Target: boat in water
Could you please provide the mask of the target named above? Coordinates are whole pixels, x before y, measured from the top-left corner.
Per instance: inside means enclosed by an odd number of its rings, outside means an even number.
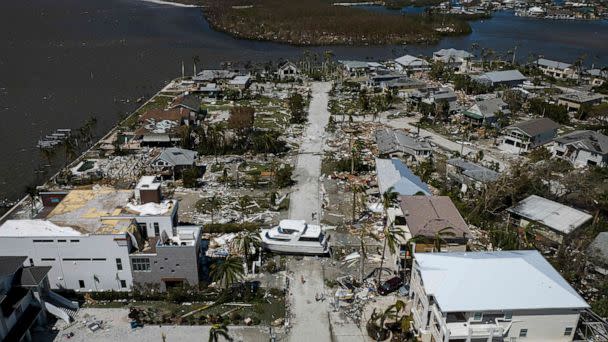
[[[278,226],[268,229],[263,229],[260,234],[263,248],[276,253],[314,255],[324,255],[329,253],[328,238],[322,231],[321,226],[307,224],[305,220],[281,220]]]

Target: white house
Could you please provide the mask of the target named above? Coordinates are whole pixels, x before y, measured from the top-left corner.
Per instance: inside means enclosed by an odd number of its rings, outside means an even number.
[[[452,48],[447,49],[442,49],[437,51],[433,53],[433,61],[440,61],[444,63],[455,70],[462,72],[466,72],[468,69],[470,60],[474,57],[474,55],[464,50],[459,50]]]
[[[12,256],[27,255],[31,265],[52,267],[48,276],[51,289],[64,288],[79,291],[102,291],[106,290],[127,291],[131,289],[133,280],[129,254],[143,248],[149,237],[159,238],[163,233],[170,237],[178,235],[177,226],[177,215],[178,203],[174,200],[142,203],[133,201],[134,194],[133,190],[118,190],[110,188],[98,188],[89,190],[72,190],[58,203],[43,210],[41,219],[29,220],[7,220],[0,228],[0,249],[4,255]]]
[[[540,58],[533,63],[546,75],[552,77],[559,79],[575,79],[579,77],[576,71],[572,64],[550,60],[542,58]]]
[[[408,55],[404,55],[394,60],[395,64],[395,68],[400,71],[422,71],[430,69],[430,64],[425,60],[414,56]]]
[[[280,80],[292,80],[296,79],[300,77],[300,70],[293,62],[287,61],[282,63],[278,66],[277,73],[276,71],[277,75]]]
[[[576,167],[597,166],[603,167],[608,166],[608,136],[595,131],[585,130],[572,132],[556,138],[552,144],[551,151],[554,157],[560,158],[568,161]]]
[[[537,118],[517,123],[506,127],[502,131],[502,135],[499,139],[499,149],[515,154],[521,154],[548,143],[555,138],[559,124],[547,118]]]
[[[412,310],[413,326],[421,341],[497,341],[564,342],[573,340],[581,311],[590,307],[585,301],[537,251],[496,251],[483,252],[416,253],[411,276],[410,293],[413,303]]]

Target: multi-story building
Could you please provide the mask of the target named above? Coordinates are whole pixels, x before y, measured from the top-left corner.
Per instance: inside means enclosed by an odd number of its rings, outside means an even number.
[[[43,266],[24,266],[28,258],[24,256],[0,256],[0,341],[32,341],[30,330],[37,326],[44,326],[47,322],[47,312],[52,314],[68,323],[73,320],[73,315],[79,306],[56,294],[50,290],[47,274],[51,267]]]
[[[553,156],[568,161],[576,167],[595,166],[604,167],[608,165],[608,136],[595,131],[585,130],[572,132],[556,138],[552,144],[551,149]]]
[[[572,64],[561,62],[541,58],[537,60],[534,63],[545,75],[559,79],[577,79],[578,75],[575,69]]]
[[[502,135],[499,139],[500,141],[499,148],[510,153],[519,154],[527,152],[535,148],[543,145],[551,141],[557,134],[558,124],[547,118],[537,118],[521,122],[505,127],[502,131]]]
[[[150,245],[150,239],[156,239],[155,247],[159,240],[163,243],[176,238],[179,242],[177,247],[191,249],[200,245],[197,241],[182,244],[180,235],[184,230],[177,225],[178,202],[174,200],[161,200],[160,189],[157,185],[147,183],[148,187],[138,187],[137,191],[108,188],[99,188],[69,191],[59,202],[42,210],[37,219],[27,220],[7,220],[0,228],[0,249],[4,255],[27,255],[30,265],[51,267],[49,274],[50,288],[72,289],[78,291],[102,291],[107,290],[128,291],[133,287],[134,271],[131,255],[145,250]],[[198,239],[200,228],[188,227],[185,231],[189,232],[192,237]],[[198,267],[198,259],[194,256],[189,263]],[[177,254],[181,254],[182,249],[171,249]],[[171,253],[165,253],[164,258],[171,259]],[[196,234],[189,231],[193,229],[197,230]],[[155,280],[160,284],[160,277]]]
[[[581,311],[589,307],[585,301],[537,251],[499,251],[491,252],[416,253],[411,275],[410,294],[413,304],[411,311],[414,329],[421,341],[467,341],[496,341],[565,342],[573,340]]]

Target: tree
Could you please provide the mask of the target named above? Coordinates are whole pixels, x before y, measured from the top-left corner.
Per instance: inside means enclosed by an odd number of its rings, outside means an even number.
[[[230,115],[227,122],[228,124],[228,128],[236,130],[241,135],[248,133],[252,129],[254,124],[255,112],[254,108],[250,107],[243,107],[239,106],[237,107],[233,107],[230,111]]]
[[[391,187],[382,194],[382,202],[384,211],[385,221],[383,232],[384,236],[384,240],[382,253],[380,267],[378,274],[378,286],[381,282],[381,277],[387,246],[391,254],[395,254],[400,241],[400,240],[404,240],[404,232],[399,229],[394,229],[393,222],[389,222],[388,209],[394,205],[397,201],[398,193],[394,191],[394,187]]]
[[[187,188],[195,188],[197,184],[197,179],[199,176],[199,169],[196,167],[191,167],[182,171],[182,178],[183,186]]]
[[[228,328],[226,324],[222,323],[216,323],[218,324],[214,324],[210,327],[209,334],[209,338],[208,342],[219,342],[220,340],[220,336],[229,341],[233,341],[233,338],[229,336],[228,332]]]
[[[298,93],[292,93],[288,98],[288,105],[289,111],[291,115],[291,121],[294,123],[302,123],[306,121],[306,114],[304,109],[305,107],[304,99],[302,95]]]
[[[210,199],[208,203],[209,209],[208,209],[211,215],[211,223],[214,224],[214,216],[216,211],[220,208],[221,204],[221,202],[217,195],[213,195]]]
[[[280,188],[288,186],[292,184],[293,182],[292,178],[293,172],[293,166],[289,165],[281,165],[283,166],[277,168],[275,172],[275,182],[276,186]]]
[[[447,227],[442,229],[441,229],[434,234],[434,247],[436,251],[437,252],[441,252],[441,248],[442,242],[444,242],[446,237],[455,237],[456,235],[454,232],[452,227]]]
[[[261,240],[258,232],[250,231],[245,230],[241,232],[234,238],[233,243],[235,247],[243,256],[246,267],[247,269],[249,266],[249,256],[251,253],[251,249],[257,249],[261,244]]]
[[[251,199],[248,195],[244,195],[244,196],[239,197],[238,201],[238,205],[240,210],[241,218],[241,223],[244,222],[246,207],[251,203]]]
[[[220,286],[224,288],[228,288],[232,284],[236,282],[242,278],[244,274],[243,264],[235,256],[229,256],[225,259],[218,262],[210,266],[210,275],[213,281],[217,282]]]

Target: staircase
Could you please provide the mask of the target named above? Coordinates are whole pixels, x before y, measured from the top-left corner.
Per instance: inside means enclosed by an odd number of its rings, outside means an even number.
[[[45,294],[44,298],[45,302],[45,309],[50,313],[56,317],[63,320],[67,323],[73,322],[76,318],[77,312],[79,308],[78,304],[70,301],[63,297],[51,291],[50,291]]]

